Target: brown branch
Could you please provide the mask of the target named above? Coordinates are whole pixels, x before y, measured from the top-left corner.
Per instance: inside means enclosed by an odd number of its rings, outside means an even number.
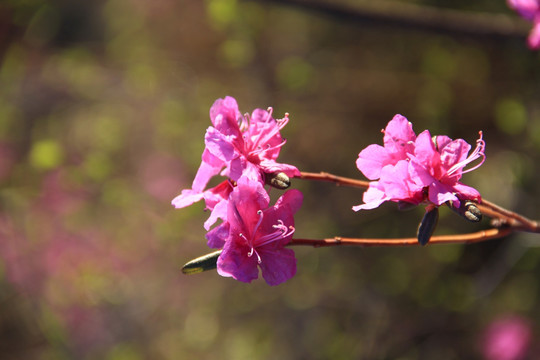
[[[520,223],[524,226],[524,230],[531,232],[540,232],[540,226],[537,221],[532,220],[525,217],[519,214],[506,209],[489,201],[485,199],[482,199],[482,202],[479,207],[481,211],[485,211],[488,209],[498,214],[506,217],[513,220],[516,222]]]
[[[319,247],[342,246],[377,247],[406,246],[416,246],[420,245],[417,238],[374,239],[351,238],[333,237],[335,238],[317,239],[292,239],[288,246],[308,246]],[[442,244],[473,243],[481,242],[503,237],[513,232],[512,228],[494,228],[473,233],[454,235],[450,235],[432,236],[427,245]],[[223,250],[219,250],[214,252],[201,256],[186,263],[182,268],[182,272],[187,275],[194,274],[209,270],[215,269],[217,265],[217,260]]]
[[[338,176],[325,172],[316,173],[306,172],[301,172],[301,179],[310,180],[322,181],[333,182],[338,186],[342,185],[347,186],[359,187],[360,188],[367,189],[369,185],[369,181],[365,181],[344,177]]]
[[[300,245],[317,247],[340,246],[382,247],[399,246],[416,246],[420,245],[417,238],[396,238],[392,239],[370,238],[354,238],[332,237],[334,238],[316,239],[292,239],[288,246]],[[490,240],[506,236],[515,231],[511,228],[494,228],[472,233],[453,235],[446,235],[432,236],[427,245],[442,244],[475,243]]]

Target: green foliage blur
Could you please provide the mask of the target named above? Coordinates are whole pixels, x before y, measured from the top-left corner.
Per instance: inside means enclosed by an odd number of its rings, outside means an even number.
[[[184,188],[189,188],[200,161],[205,130],[210,124],[208,111],[215,99],[229,95],[237,98],[242,112],[272,106],[278,119],[287,111],[291,119],[282,134],[287,140],[279,159],[311,172],[323,171],[363,179],[355,164],[358,152],[369,144],[383,141],[380,131],[397,112],[409,118],[417,134],[425,129],[473,143],[482,129],[487,145],[487,163],[462,179],[489,200],[538,220],[540,213],[540,56],[528,50],[524,39],[452,36],[395,27],[387,23],[367,24],[270,2],[231,0],[98,0],[9,0],[0,4],[0,345],[2,357],[13,359],[408,359],[482,359],[482,332],[493,320],[512,314],[531,324],[536,344],[529,349],[530,359],[539,356],[540,285],[540,244],[538,236],[522,234],[481,244],[404,248],[297,248],[298,274],[286,283],[274,288],[260,280],[246,285],[210,272],[191,276],[181,275],[182,263],[212,250],[206,246],[202,203],[176,211],[169,203]],[[393,203],[375,210],[355,213],[350,208],[362,202],[361,190],[295,180],[292,186],[304,192],[305,202],[296,219],[296,235],[301,238],[348,237],[413,237],[424,209],[400,212]],[[475,13],[500,13],[517,19],[503,1],[466,1],[418,0],[403,2]],[[488,221],[473,225],[442,208],[437,233],[466,233],[488,227]]]

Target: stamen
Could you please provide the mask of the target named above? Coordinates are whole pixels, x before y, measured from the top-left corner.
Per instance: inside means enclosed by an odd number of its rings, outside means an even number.
[[[277,230],[272,233],[265,235],[258,239],[258,246],[262,246],[275,241],[282,239],[291,235],[295,232],[295,228],[292,226],[288,227],[284,225],[282,220],[278,220],[278,224],[271,226]]]
[[[257,213],[259,215],[259,219],[252,233],[252,237],[254,237],[263,219],[263,212],[262,210],[258,210]]]
[[[245,113],[243,117],[241,119],[239,126],[240,131],[243,132],[248,129],[249,125],[251,121],[251,118],[249,113]],[[245,140],[245,135],[244,138]]]
[[[268,115],[266,119],[264,120],[267,121],[272,118],[273,109],[272,107],[268,107],[267,109],[267,113]]]
[[[277,126],[273,126],[267,133],[266,130],[259,129],[259,133],[255,135],[250,144],[251,151],[247,151],[251,155],[256,155],[262,152],[272,149],[278,148],[284,145],[285,140],[281,143],[271,148],[265,149],[259,145],[260,143],[264,144],[269,142],[273,137],[280,134],[280,130],[289,122],[288,114],[286,113],[284,118],[275,120]],[[268,119],[271,119],[271,114],[269,111],[268,115]],[[269,110],[273,110],[270,107]]]
[[[286,142],[286,140],[282,140],[284,141],[272,147],[271,146],[267,144],[266,148],[263,148],[259,146],[258,148],[251,151],[249,153],[250,156],[257,155],[259,155],[265,152],[279,148],[283,146]]]
[[[453,166],[447,171],[447,175],[450,176],[461,169],[462,169],[468,164],[481,157],[482,158],[481,162],[473,167],[462,172],[462,174],[475,170],[483,164],[485,160],[485,152],[484,154],[485,146],[485,142],[482,138],[483,134],[482,131],[479,131],[480,138],[476,142],[476,147],[472,153],[464,160],[458,163]]]
[[[280,119],[276,119],[276,121],[278,125],[279,130],[280,130],[290,121],[289,117],[289,113],[285,113],[284,116],[284,118]]]
[[[252,241],[249,241],[247,237],[241,233],[238,235],[245,240],[248,245],[250,249],[247,255],[248,257],[252,257],[255,254],[257,257],[257,262],[261,265],[262,260],[256,249],[258,247],[266,245],[272,242],[280,240],[286,237],[290,236],[295,232],[295,228],[292,226],[287,227],[282,220],[278,220],[278,223],[272,226],[276,230],[273,232],[260,237],[255,239],[256,234],[259,228],[263,218],[263,211],[258,209],[257,213],[260,217],[252,232],[251,237]]]
[[[244,239],[248,244],[249,246],[249,242],[245,235],[244,236],[241,232],[239,235],[239,237],[240,237]]]

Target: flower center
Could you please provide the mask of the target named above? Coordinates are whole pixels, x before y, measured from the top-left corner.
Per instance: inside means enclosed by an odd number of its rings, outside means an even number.
[[[241,131],[243,131],[244,148],[244,152],[248,155],[248,159],[253,162],[257,162],[262,157],[264,157],[264,153],[270,151],[277,149],[283,146],[286,141],[284,140],[280,143],[274,146],[270,146],[269,142],[273,139],[272,138],[279,134],[281,130],[289,121],[288,115],[290,114],[286,113],[284,119],[276,119],[276,126],[270,126],[257,129],[258,131],[255,135],[250,137],[245,133],[251,125],[251,119],[248,113],[246,114],[240,126]],[[272,125],[270,121],[272,118],[272,113],[273,109],[268,107],[266,118],[261,123]]]
[[[258,231],[263,219],[264,215],[262,210],[258,210],[257,213],[259,215],[259,219],[253,230],[249,239],[243,234],[239,234],[247,243],[250,248],[250,250],[247,255],[250,257],[256,254],[258,264],[262,263],[261,257],[257,251],[256,247],[257,248],[282,239],[291,235],[295,232],[295,228],[292,226],[287,227],[282,220],[278,220],[278,223],[271,226],[276,230],[274,231],[256,238],[255,237]]]

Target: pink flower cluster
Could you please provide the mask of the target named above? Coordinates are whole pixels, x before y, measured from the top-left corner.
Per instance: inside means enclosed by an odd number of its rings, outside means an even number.
[[[358,168],[368,179],[378,181],[372,181],[363,196],[364,204],[352,207],[355,211],[375,208],[386,201],[403,202],[416,205],[425,202],[438,206],[450,202],[455,208],[459,208],[462,201],[467,200],[481,201],[481,197],[478,191],[473,188],[459,182],[463,173],[471,171],[480,166],[485,159],[485,143],[482,139],[481,133],[474,151],[468,156],[471,146],[462,139],[453,140],[446,136],[431,136],[428,129],[416,136],[412,128],[412,124],[404,117],[398,114],[391,120],[384,131],[384,146],[374,144],[370,145],[360,152],[356,163]],[[478,164],[468,170],[464,170],[465,166],[479,158],[483,159]]]
[[[294,166],[276,162],[281,147],[285,142],[279,132],[288,121],[288,116],[280,120],[273,119],[271,110],[255,109],[251,115],[241,115],[236,100],[230,96],[215,102],[209,112],[213,125],[207,129],[201,164],[190,189],[184,189],[171,203],[177,208],[182,208],[204,199],[206,208],[212,212],[204,224],[208,247],[221,250],[216,265],[220,275],[248,283],[258,278],[259,269],[268,284],[277,285],[291,278],[296,273],[296,260],[293,251],[285,247],[291,240],[295,230],[293,217],[302,204],[303,196],[299,190],[288,190],[272,206],[264,185],[269,184],[283,190],[289,186],[289,177],[301,176],[300,171]],[[403,116],[395,115],[384,131],[384,146],[373,144],[360,151],[356,166],[371,182],[363,198],[364,204],[353,207],[355,211],[375,208],[386,201],[414,204],[427,203],[431,215],[436,214],[430,210],[446,203],[457,210],[471,211],[467,201],[481,202],[480,192],[459,182],[463,174],[479,167],[485,159],[485,146],[481,131],[475,150],[469,155],[471,146],[462,139],[453,140],[446,136],[433,136],[426,130],[417,136],[412,129],[412,124]],[[211,178],[219,174],[228,178],[216,186],[206,189]],[[476,165],[465,171],[465,167],[480,158]],[[468,218],[478,219],[470,213]],[[432,225],[425,233],[433,230]],[[419,236],[421,244],[424,236]]]
[[[536,50],[540,49],[540,0],[507,0],[508,6],[520,14],[519,15],[528,20],[533,22],[533,27],[529,35],[528,40],[528,44],[531,49]]]
[[[275,162],[285,141],[280,135],[280,131],[289,120],[287,114],[284,119],[276,120],[272,117],[272,110],[255,109],[250,116],[241,114],[235,99],[231,97],[216,100],[210,110],[210,117],[213,125],[206,130],[205,145],[201,164],[192,185],[192,189],[185,189],[171,203],[177,208],[184,208],[204,198],[206,207],[212,213],[204,225],[208,232],[206,236],[210,247],[223,250],[217,261],[217,270],[220,275],[234,278],[244,282],[250,282],[258,277],[259,268],[268,284],[277,285],[294,276],[296,269],[296,261],[293,250],[283,248],[291,239],[295,229],[293,215],[300,207],[303,199],[300,190],[288,190],[279,198],[274,206],[270,206],[270,198],[263,186],[277,175],[288,177],[300,176],[299,170],[294,166]],[[229,178],[212,188],[205,190],[210,179],[219,174]],[[220,224],[211,229],[218,219],[223,220]]]

